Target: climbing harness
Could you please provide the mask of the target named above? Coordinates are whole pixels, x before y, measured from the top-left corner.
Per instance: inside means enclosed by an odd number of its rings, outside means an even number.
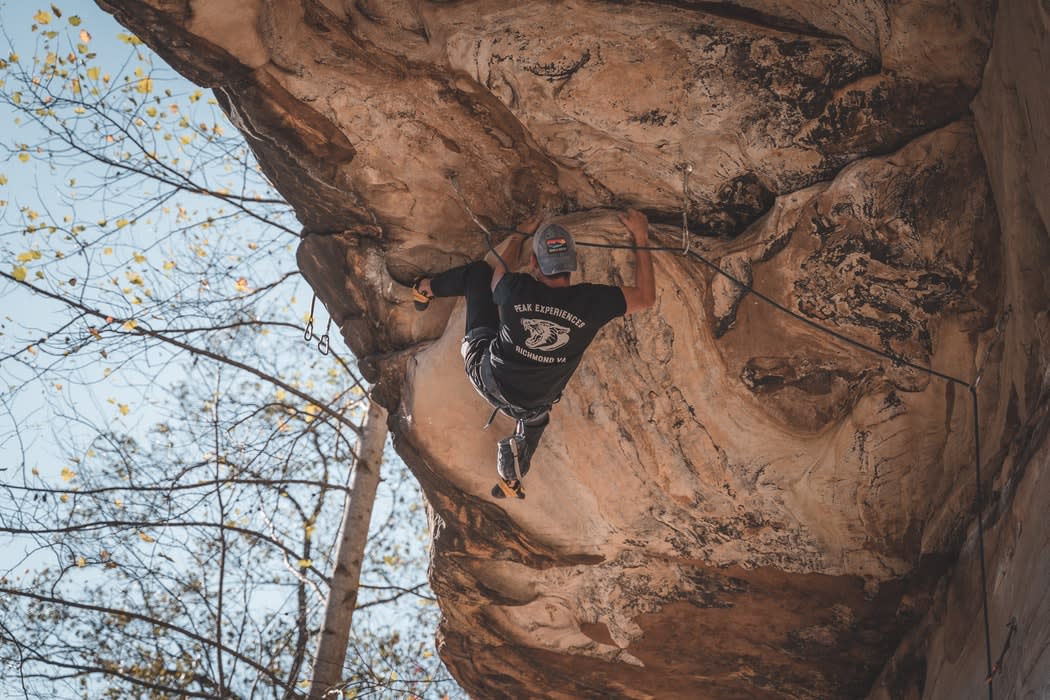
[[[304,340],[310,342],[314,337],[314,321],[315,305],[317,298],[315,293],[311,301],[310,309],[304,334]],[[330,329],[333,321],[330,314],[324,334],[319,339],[317,345],[319,351],[323,355],[328,355],[330,350]]]

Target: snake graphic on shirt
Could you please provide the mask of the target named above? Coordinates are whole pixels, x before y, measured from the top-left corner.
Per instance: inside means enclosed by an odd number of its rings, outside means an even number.
[[[528,335],[524,345],[530,349],[551,352],[561,348],[570,341],[570,329],[566,327],[545,319],[536,319],[522,318],[521,322]]]

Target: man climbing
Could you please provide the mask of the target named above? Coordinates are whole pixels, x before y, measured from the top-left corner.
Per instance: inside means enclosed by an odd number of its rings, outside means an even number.
[[[552,222],[539,227],[536,218],[521,224],[496,262],[476,261],[427,278],[419,278],[412,286],[417,308],[425,309],[432,297],[466,296],[466,330],[461,349],[467,374],[475,389],[497,410],[517,420],[515,435],[498,441],[497,468],[500,479],[492,490],[492,496],[525,498],[521,483],[549,419],[550,411],[600,328],[615,317],[648,309],[655,301],[655,281],[648,241],[648,222],[644,214],[632,209],[617,216],[631,234],[636,248],[636,287],[570,283],[570,274],[577,269],[577,252],[570,232]],[[523,242],[532,234],[533,240],[529,274],[518,273]]]

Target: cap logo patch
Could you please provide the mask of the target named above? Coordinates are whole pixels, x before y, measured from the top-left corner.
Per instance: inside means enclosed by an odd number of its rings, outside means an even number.
[[[560,254],[568,252],[568,245],[566,239],[563,237],[549,238],[545,242],[547,254]]]

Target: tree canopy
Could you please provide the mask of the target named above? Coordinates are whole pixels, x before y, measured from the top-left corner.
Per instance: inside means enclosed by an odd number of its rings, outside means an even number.
[[[291,252],[299,234],[294,212],[267,181],[243,140],[209,96],[157,61],[139,41],[93,9],[82,18],[51,5],[19,24],[12,9],[4,7],[7,48],[0,63],[2,117],[15,127],[0,145],[0,290],[6,305],[0,334],[0,447],[3,451],[0,523],[4,550],[13,553],[0,572],[0,667],[8,685],[29,697],[291,697],[304,694],[333,565],[332,556],[368,401],[368,389],[334,341],[330,323],[297,273]],[[425,522],[417,488],[401,463],[389,457],[372,523],[342,696],[440,697],[457,691],[430,648],[437,612],[425,580]]]

